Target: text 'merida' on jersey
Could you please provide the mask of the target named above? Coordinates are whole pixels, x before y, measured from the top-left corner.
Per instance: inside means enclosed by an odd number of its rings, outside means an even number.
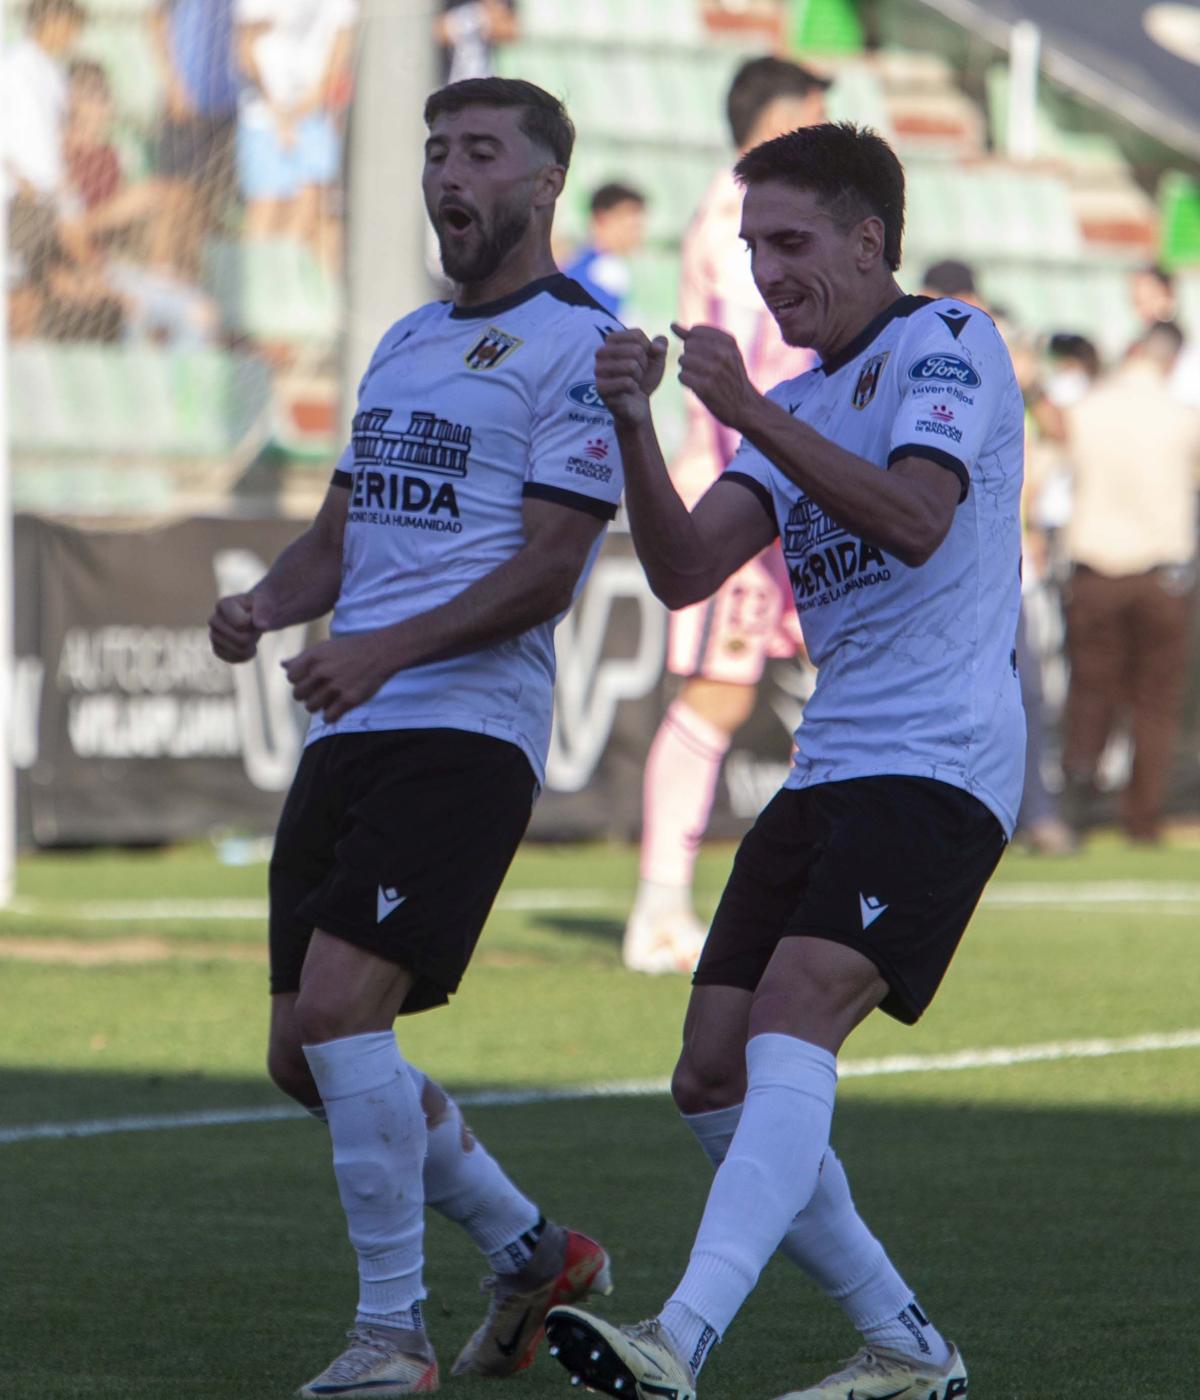
[[[352,436],[333,480],[350,491],[341,590],[330,629],[336,635],[374,630],[437,607],[512,557],[523,545],[522,500],[537,497],[608,520],[614,517],[624,482],[611,418],[594,389],[595,348],[614,327],[612,319],[571,280],[556,274],[484,307],[459,308],[444,302],[427,304],[395,324],[382,339],[361,382]],[[554,671],[553,621],[471,654],[397,672],[371,699],[331,725],[315,716],[308,741],[332,732],[451,726],[507,739],[523,749],[541,782],[549,739]]]

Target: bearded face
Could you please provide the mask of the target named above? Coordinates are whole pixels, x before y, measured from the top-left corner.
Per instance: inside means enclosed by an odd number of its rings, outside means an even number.
[[[532,212],[527,199],[512,198],[495,202],[489,212],[485,213],[461,195],[445,198],[433,215],[443,269],[450,280],[461,285],[483,282],[492,276],[525,235],[531,222]]]
[[[543,177],[547,167],[547,152],[533,143],[520,127],[521,110],[476,106],[441,115],[433,122],[425,147],[425,163],[422,183],[426,207],[438,240],[442,265],[448,278],[463,288],[485,283],[501,270],[507,259],[528,236],[542,189],[541,207],[546,208]]]

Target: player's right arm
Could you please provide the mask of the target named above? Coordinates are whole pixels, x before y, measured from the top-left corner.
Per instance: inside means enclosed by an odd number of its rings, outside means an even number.
[[[649,399],[662,377],[666,356],[666,339],[649,340],[640,329],[610,333],[596,357],[596,385],[614,419],[625,475],[627,514],[636,551],[655,595],[673,610],[708,598],[732,574],[771,543],[777,527],[755,494],[737,483],[718,479],[690,512],[671,483],[654,428]]]
[[[216,656],[234,664],[252,659],[262,633],[321,618],[332,609],[337,599],[341,580],[343,540],[350,494],[345,485],[332,484],[312,525],[282,551],[263,579],[248,592],[220,598],[209,620],[210,642]]]

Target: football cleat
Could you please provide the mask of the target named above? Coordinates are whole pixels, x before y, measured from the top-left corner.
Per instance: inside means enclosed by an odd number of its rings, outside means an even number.
[[[609,1294],[613,1289],[608,1254],[597,1242],[578,1232],[548,1222],[530,1262],[517,1273],[492,1276],[483,1280],[483,1288],[492,1294],[487,1316],[454,1361],[452,1376],[470,1375],[502,1379],[530,1367],[544,1332],[546,1313],[557,1304],[579,1301],[591,1293]]]
[[[688,1365],[672,1350],[657,1318],[627,1326],[614,1325],[573,1307],[556,1307],[548,1314],[546,1325],[551,1354],[571,1375],[571,1384],[628,1400],[695,1400],[695,1383]]]
[[[789,1392],[777,1400],[958,1400],[969,1395],[967,1371],[957,1348],[951,1345],[951,1354],[944,1367],[936,1368],[919,1358],[879,1348],[864,1348],[842,1368],[810,1388]]]
[[[687,908],[650,915],[639,911],[635,906],[627,923],[622,944],[622,961],[629,970],[653,975],[668,974],[690,974],[696,968],[706,937],[706,931]]]
[[[437,1392],[439,1380],[437,1362],[425,1332],[357,1323],[347,1334],[350,1346],[322,1372],[298,1391],[300,1397],[351,1397],[362,1396],[388,1397]]]

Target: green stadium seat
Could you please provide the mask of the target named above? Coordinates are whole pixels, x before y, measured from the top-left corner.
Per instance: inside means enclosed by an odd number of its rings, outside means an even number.
[[[786,28],[789,47],[794,53],[841,54],[860,53],[863,48],[863,35],[854,0],[788,0],[786,11]]]
[[[184,352],[149,346],[19,341],[9,347],[9,380],[13,455],[119,456],[123,458],[205,458],[226,456],[253,432],[270,399],[270,370],[258,357],[215,349]]]
[[[1170,268],[1200,264],[1200,181],[1178,172],[1172,172],[1163,179],[1159,192],[1161,216],[1160,248],[1162,261]]]
[[[257,339],[290,341],[300,343],[331,343],[337,336],[341,322],[341,290],[305,245],[287,239],[246,242],[215,240],[206,247],[205,285],[218,302],[228,326]]]

